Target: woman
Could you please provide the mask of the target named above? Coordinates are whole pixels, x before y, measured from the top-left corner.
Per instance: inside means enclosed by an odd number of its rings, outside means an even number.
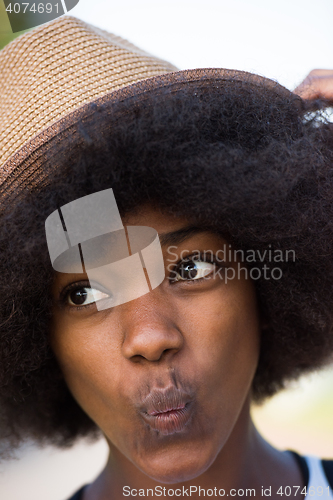
[[[144,53],[127,42],[66,16],[17,39],[2,52],[2,116],[1,249],[2,294],[1,313],[1,393],[3,454],[7,454],[26,437],[67,447],[79,436],[105,436],[110,449],[109,460],[98,478],[75,494],[72,500],[100,500],[130,496],[273,496],[332,496],[328,482],[331,464],[274,449],[255,430],[248,411],[251,399],[259,401],[277,392],[288,381],[329,361],[333,349],[332,286],[333,130],[321,111],[330,103],[322,99],[304,100],[271,80],[242,72],[215,69],[172,72],[175,68]],[[68,247],[73,244],[66,214],[71,203],[80,201],[112,189],[130,248],[129,228],[151,227],[158,234],[163,256],[165,278],[157,286],[131,300],[110,307],[113,291],[104,273],[92,281],[82,245],[77,247],[83,268],[57,266],[45,236],[45,223],[52,214],[59,214],[59,229]],[[94,256],[102,267],[114,258],[114,248],[92,237]],[[82,221],[92,220],[88,205],[81,205]],[[150,278],[147,261],[143,273]]]

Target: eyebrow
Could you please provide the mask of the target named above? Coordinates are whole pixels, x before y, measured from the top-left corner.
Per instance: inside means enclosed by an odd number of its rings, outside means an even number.
[[[172,244],[179,244],[194,235],[201,233],[207,232],[209,230],[197,226],[191,225],[185,227],[178,230],[165,233],[160,233],[159,235],[161,246],[164,246]]]

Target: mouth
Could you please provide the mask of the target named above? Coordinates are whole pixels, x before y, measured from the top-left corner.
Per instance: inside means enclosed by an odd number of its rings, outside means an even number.
[[[158,431],[165,436],[184,431],[191,419],[193,412],[194,402],[192,397],[188,394],[180,389],[172,387],[165,389],[156,389],[150,392],[143,402],[140,412],[145,422],[153,429]]]

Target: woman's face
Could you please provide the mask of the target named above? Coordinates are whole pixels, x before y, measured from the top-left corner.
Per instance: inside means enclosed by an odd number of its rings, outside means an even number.
[[[259,321],[254,285],[242,275],[226,282],[224,266],[235,267],[236,263],[221,261],[221,251],[228,242],[210,231],[178,231],[189,226],[188,220],[172,217],[147,207],[123,220],[124,225],[150,226],[157,230],[161,240],[166,272],[165,279],[158,287],[141,297],[113,308],[98,311],[87,288],[86,275],[57,273],[54,288],[55,301],[52,345],[69,388],[78,403],[104,433],[111,447],[134,464],[144,473],[159,482],[174,483],[191,479],[206,471],[227,442],[247,401],[259,354]],[[217,265],[209,258],[218,252],[219,257]],[[206,254],[206,262],[198,256],[198,251]],[[77,288],[72,287],[66,294],[66,288],[76,282]],[[193,252],[195,260],[189,260]]]

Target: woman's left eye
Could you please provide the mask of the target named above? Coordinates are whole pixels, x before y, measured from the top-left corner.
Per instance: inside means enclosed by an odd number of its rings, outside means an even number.
[[[173,273],[174,275],[172,281],[198,280],[198,279],[207,277],[216,269],[216,265],[213,263],[197,260],[187,260],[181,262],[176,268]]]
[[[85,306],[98,301],[104,298],[108,298],[110,296],[100,290],[88,287],[78,287],[68,293],[67,298],[67,304],[74,306]]]

